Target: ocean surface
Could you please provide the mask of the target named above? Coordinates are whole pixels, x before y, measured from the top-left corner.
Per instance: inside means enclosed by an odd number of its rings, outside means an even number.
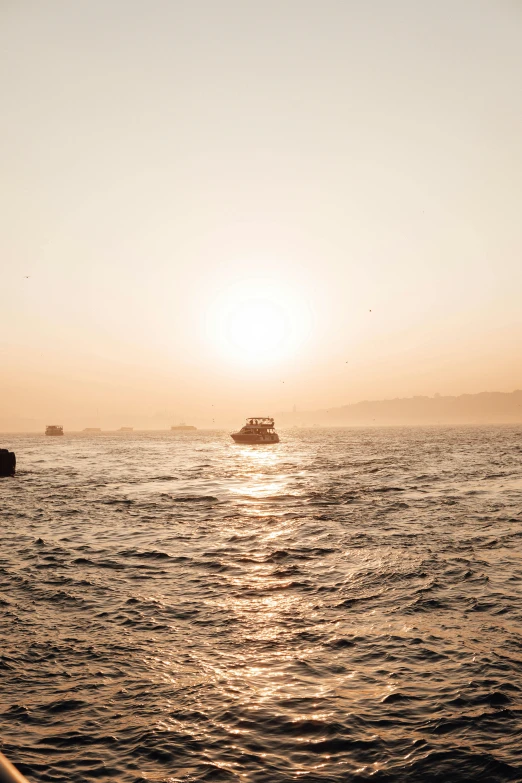
[[[224,432],[70,435],[60,438],[26,435],[1,435],[0,445],[17,451],[17,477],[0,479],[0,748],[32,781],[197,782],[395,782],[522,781],[522,427],[501,427],[286,430],[277,446],[240,447]]]

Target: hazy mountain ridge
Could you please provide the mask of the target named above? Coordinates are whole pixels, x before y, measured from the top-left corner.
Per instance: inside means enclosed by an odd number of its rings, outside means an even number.
[[[420,396],[382,400],[364,401],[340,407],[302,413],[296,412],[278,414],[277,421],[284,425],[352,425],[451,424],[522,423],[522,389],[508,393],[500,392],[485,392],[455,396]]]
[[[499,424],[522,423],[522,389],[511,392],[485,392],[455,396],[418,396],[379,400],[367,400],[339,407],[301,412],[280,412],[275,414],[276,427],[303,426],[344,426],[419,425]],[[139,413],[105,416],[99,421],[91,416],[78,413],[73,417],[45,418],[0,417],[0,433],[19,432],[43,433],[47,422],[55,419],[64,424],[66,432],[80,431],[89,426],[100,426],[104,431],[117,430],[123,425],[133,426],[135,430],[169,430],[172,424],[181,421],[180,416],[161,412],[151,417]],[[209,414],[202,414],[186,420],[200,428],[235,429],[243,423],[242,415],[223,414],[214,420]]]

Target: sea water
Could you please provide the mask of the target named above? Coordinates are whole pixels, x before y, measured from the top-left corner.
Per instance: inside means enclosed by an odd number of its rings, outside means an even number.
[[[2,751],[33,781],[165,781],[326,782],[335,781],[522,781],[522,427],[296,430],[282,431],[280,445],[238,446],[223,432],[73,435],[56,438],[4,435],[1,444],[17,452],[17,476],[0,480],[0,731]]]

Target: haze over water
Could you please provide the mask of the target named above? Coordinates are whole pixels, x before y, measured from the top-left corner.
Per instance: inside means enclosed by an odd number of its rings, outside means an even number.
[[[167,782],[238,781],[261,783],[356,781],[485,781],[522,780],[521,559],[522,431],[520,427],[452,428],[286,430],[279,446],[239,447],[224,433],[10,437],[20,468],[14,479],[0,479],[0,505],[3,511],[0,565],[0,699],[2,748],[33,781]]]
[[[63,423],[67,431],[93,425],[111,430],[126,424],[150,428],[189,419],[199,425],[229,427],[236,418],[293,410],[318,410],[369,399],[521,389],[522,191],[522,10],[517,0],[263,0],[152,0],[91,0],[31,2],[20,0],[0,5],[2,122],[0,126],[1,204],[2,209],[0,310],[3,343],[0,430],[39,431],[48,423]]]

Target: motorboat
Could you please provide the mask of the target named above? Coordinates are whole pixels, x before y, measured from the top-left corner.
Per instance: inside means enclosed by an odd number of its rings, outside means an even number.
[[[45,434],[48,436],[62,436],[64,435],[63,426],[61,425],[47,425],[46,427]]]
[[[258,444],[273,444],[279,442],[279,437],[274,428],[274,419],[270,417],[251,417],[246,420],[246,424],[239,431],[230,435],[236,443],[253,445]]]

